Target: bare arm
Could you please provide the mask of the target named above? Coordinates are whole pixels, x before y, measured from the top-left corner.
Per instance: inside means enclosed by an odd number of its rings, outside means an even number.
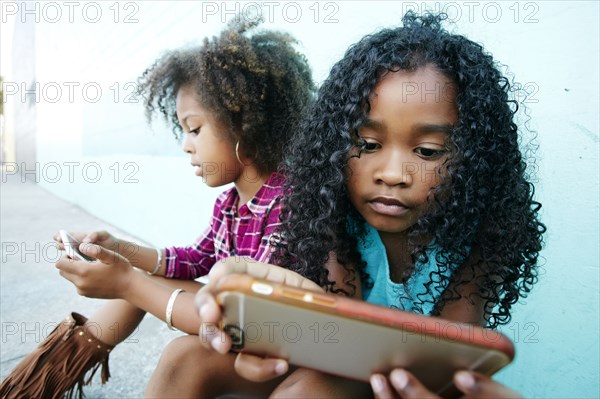
[[[123,299],[135,306],[148,312],[165,321],[167,304],[173,292],[174,288],[159,283],[151,278],[145,273],[133,268],[130,262],[125,257],[99,246],[91,244],[87,245],[82,244],[79,249],[86,254],[98,260],[94,262],[76,261],[64,256],[55,264],[61,275],[76,286],[79,294],[89,297],[111,299]],[[199,285],[191,281],[178,281],[179,285],[193,290],[193,292],[182,292],[175,298],[172,316],[172,324],[177,328],[189,334],[197,334],[200,324],[198,314],[194,308],[194,295]]]
[[[479,289],[478,281],[482,280],[483,276],[476,276],[472,280],[471,264],[479,261],[479,256],[477,252],[474,252],[465,265],[457,277],[456,281],[473,280],[468,283],[460,286],[456,289],[456,293],[460,295],[460,299],[447,302],[441,311],[440,316],[445,319],[459,322],[468,323],[480,326],[485,326],[484,310],[485,302],[478,293]],[[452,281],[447,289],[453,289]]]
[[[470,283],[458,289],[458,291],[462,298],[446,303],[439,316],[445,319],[464,323],[468,323],[480,326],[485,325],[484,312],[484,301],[477,295],[469,295],[475,293],[478,288],[475,284]]]

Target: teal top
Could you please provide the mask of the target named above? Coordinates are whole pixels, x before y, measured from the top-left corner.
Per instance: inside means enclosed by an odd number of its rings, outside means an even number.
[[[449,278],[452,274],[454,268],[447,268],[438,274],[433,274],[430,278],[430,273],[439,271],[435,258],[436,253],[435,249],[428,251],[428,263],[417,263],[411,277],[404,283],[396,283],[391,280],[388,260],[385,247],[377,231],[371,225],[366,225],[367,233],[364,239],[360,240],[358,248],[363,260],[367,263],[366,270],[374,284],[372,288],[367,288],[363,282],[362,288],[363,292],[363,299],[368,302],[389,307],[394,307],[427,315],[431,314],[435,305],[447,287]],[[427,292],[426,284],[431,281],[430,293]],[[440,275],[447,277],[441,281]]]

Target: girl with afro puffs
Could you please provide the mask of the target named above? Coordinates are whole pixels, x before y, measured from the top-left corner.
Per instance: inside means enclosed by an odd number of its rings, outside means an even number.
[[[301,132],[293,137],[285,162],[286,181],[282,231],[288,243],[274,259],[287,269],[282,274],[296,272],[332,292],[361,297],[370,303],[493,328],[510,321],[512,305],[528,294],[537,279],[538,259],[545,227],[537,218],[541,205],[533,199],[534,188],[527,175],[527,162],[520,147],[519,130],[514,118],[519,104],[512,98],[514,88],[482,46],[442,28],[443,14],[418,16],[410,11],[403,17],[403,26],[370,34],[349,48],[342,60],[334,65],[301,127]],[[274,397],[364,397],[366,385],[306,369],[293,370],[284,380],[280,376],[289,369],[282,359],[262,359],[245,354],[237,356],[237,373],[256,382],[276,377],[277,385],[264,387]],[[217,277],[233,269],[262,274],[265,269],[253,263],[230,260],[229,270],[220,266],[211,272],[211,282],[197,293],[197,301],[203,323],[217,323],[222,315],[210,291]],[[198,343],[207,351],[227,353],[232,340],[222,331],[206,330]],[[386,397],[392,393],[384,375],[372,377],[376,395]],[[395,377],[401,376],[407,384],[394,384],[402,397],[410,397],[411,386],[418,383],[401,372]],[[341,285],[323,265],[338,264],[345,272]],[[472,381],[482,381],[478,375]]]
[[[65,256],[56,265],[62,276],[77,286],[79,294],[90,297],[113,299],[89,319],[74,313],[61,323],[37,350],[24,359],[3,382],[0,391],[1,398],[26,397],[60,398],[65,395],[82,394],[82,385],[92,378],[84,379],[89,370],[93,373],[102,365],[102,383],[108,379],[108,357],[111,350],[133,332],[148,311],[165,322],[170,327],[192,334],[198,333],[200,322],[193,305],[194,294],[202,285],[193,280],[206,274],[217,261],[233,255],[246,256],[267,263],[280,240],[276,231],[280,224],[283,176],[276,172],[282,159],[284,146],[295,131],[294,125],[315,92],[310,68],[305,57],[294,49],[296,40],[288,34],[272,31],[249,33],[258,23],[237,18],[217,37],[206,39],[199,47],[170,51],[157,60],[139,79],[139,93],[144,97],[147,116],[160,112],[172,125],[175,136],[184,138],[183,150],[189,155],[196,174],[209,186],[216,188],[233,182],[233,187],[222,193],[217,199],[209,226],[196,242],[189,247],[147,248],[115,238],[107,232],[73,233],[82,243],[81,251],[96,259],[93,263],[72,260]]]

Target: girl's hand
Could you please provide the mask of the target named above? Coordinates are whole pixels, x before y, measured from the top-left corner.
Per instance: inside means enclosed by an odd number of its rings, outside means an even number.
[[[134,269],[129,261],[121,255],[95,244],[81,244],[79,250],[85,254],[98,260],[92,262],[73,260],[64,254],[56,264],[56,268],[60,270],[60,275],[74,284],[77,288],[78,293],[83,296],[94,298],[113,299],[122,298],[128,289]]]
[[[439,399],[439,396],[433,393],[426,388],[411,374],[404,370],[396,369],[390,373],[389,382],[386,377],[380,374],[376,374],[371,377],[371,385],[376,398],[381,399],[385,398],[422,399]],[[453,381],[457,388],[464,393],[463,398],[480,399],[484,398],[491,399],[521,399],[522,397],[517,393],[486,376],[470,371],[460,371],[455,373]],[[389,386],[390,381],[393,389]]]
[[[69,232],[74,238],[83,243],[90,243],[95,244],[110,250],[118,253],[121,245],[121,239],[116,238],[106,231],[95,231],[86,233],[84,232]],[[59,245],[59,249],[64,250],[64,246],[61,238],[59,232],[55,233],[53,238]]]
[[[277,266],[258,262],[248,258],[232,257],[216,264],[210,271],[208,284],[198,291],[195,299],[201,322],[199,337],[204,346],[223,354],[227,353],[231,347],[231,338],[217,327],[222,317],[221,309],[216,302],[214,295],[214,288],[219,279],[226,275],[234,273],[244,273],[255,277],[296,287],[317,291],[322,291],[320,286],[296,273]],[[239,375],[249,380],[259,382],[268,380],[286,373],[288,369],[288,363],[282,359],[268,359],[248,354],[239,353],[235,362],[235,368]]]

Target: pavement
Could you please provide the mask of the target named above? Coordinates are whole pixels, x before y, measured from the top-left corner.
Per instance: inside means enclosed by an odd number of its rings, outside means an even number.
[[[105,301],[80,297],[72,284],[61,277],[53,265],[60,256],[60,252],[54,246],[52,238],[58,229],[66,227],[74,231],[108,230],[116,236],[143,244],[144,242],[95,217],[76,206],[57,197],[34,183],[22,180],[20,176],[3,174],[0,186],[0,239],[2,244],[0,271],[0,318],[1,328],[0,351],[0,378],[4,379],[22,358],[31,351],[50,333],[57,323],[74,310],[89,318]],[[99,371],[91,384],[84,389],[87,398],[142,398],[145,387],[157,363],[163,348],[181,333],[168,330],[164,322],[147,315],[139,327],[130,337],[115,348],[110,357],[110,367],[111,377],[107,384],[101,385]]]

